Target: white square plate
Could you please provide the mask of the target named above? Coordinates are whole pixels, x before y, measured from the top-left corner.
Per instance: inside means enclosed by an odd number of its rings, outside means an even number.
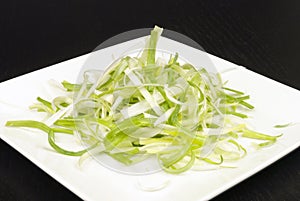
[[[90,55],[84,55],[7,81],[0,84],[0,137],[47,173],[72,191],[84,200],[137,201],[141,200],[172,201],[197,201],[210,199],[259,171],[300,146],[299,124],[282,129],[274,129],[273,125],[294,122],[300,122],[300,92],[294,89],[255,73],[244,68],[211,55],[208,56],[220,72],[233,69],[223,74],[223,80],[229,80],[228,85],[251,95],[251,103],[255,105],[255,110],[250,113],[250,117],[247,121],[256,130],[271,134],[285,133],[274,146],[256,151],[252,151],[236,164],[237,168],[231,169],[221,169],[206,171],[189,171],[179,175],[168,175],[162,172],[146,176],[133,176],[117,173],[108,169],[93,161],[86,162],[82,168],[78,168],[78,158],[61,155],[51,150],[48,144],[46,135],[36,130],[9,128],[4,127],[6,120],[29,119],[41,120],[43,116],[29,110],[28,106],[32,104],[38,95],[49,100],[56,95],[47,82],[52,79],[59,81],[67,80],[72,82],[76,80],[83,64]],[[204,53],[188,46],[163,37],[159,41],[159,48],[173,52],[178,52],[182,57],[187,58],[193,65],[208,67],[209,63],[205,63],[203,59]],[[110,59],[111,55],[119,55],[144,39],[137,39],[106,48],[93,53],[106,64]],[[140,189],[139,182],[153,179],[170,181],[168,185],[161,190],[153,192],[144,191]]]

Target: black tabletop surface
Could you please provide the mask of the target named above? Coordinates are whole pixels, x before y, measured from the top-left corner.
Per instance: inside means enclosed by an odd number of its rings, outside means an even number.
[[[186,0],[136,1],[117,1],[113,0],[105,1],[94,0],[80,1],[81,0],[41,1],[30,0],[24,1],[11,0],[1,2],[0,11],[0,82],[89,52],[105,40],[121,32],[139,28],[152,27],[157,24],[165,28],[179,32],[188,36],[203,46],[206,51],[237,64],[245,66],[249,69],[300,90],[300,58],[299,54],[300,46],[300,1],[225,0],[190,1]],[[12,201],[17,200],[80,200],[77,196],[49,176],[11,147],[1,140],[0,145],[0,200]],[[297,149],[265,169],[216,197],[214,201],[233,200],[265,201],[274,200],[300,200],[300,153]]]

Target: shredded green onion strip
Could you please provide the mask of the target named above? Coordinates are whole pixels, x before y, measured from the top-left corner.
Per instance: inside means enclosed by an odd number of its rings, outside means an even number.
[[[238,124],[230,120],[231,115],[241,118],[248,118],[247,114],[240,111],[254,110],[254,106],[247,102],[251,97],[242,92],[224,86],[219,76],[210,73],[203,68],[198,70],[190,64],[181,64],[178,60],[178,53],[170,57],[169,61],[164,64],[156,59],[156,46],[163,29],[156,26],[151,32],[141,57],[124,57],[113,63],[95,82],[90,77],[93,72],[85,72],[84,82],[80,84],[73,84],[66,81],[61,82],[66,91],[66,97],[57,97],[50,102],[39,97],[37,99],[38,103],[33,104],[30,108],[50,115],[51,121],[50,125],[40,122],[28,120],[24,121],[8,121],[5,126],[12,127],[25,127],[39,129],[48,134],[48,141],[51,147],[59,153],[72,156],[81,156],[90,150],[95,152],[99,146],[103,147],[98,152],[109,155],[123,164],[130,165],[146,159],[152,155],[156,155],[165,172],[176,174],[189,170],[197,159],[209,164],[221,166],[223,162],[240,159],[246,155],[247,151],[237,140],[241,137],[264,141],[258,145],[262,147],[273,144],[282,135],[272,136],[250,130],[243,124]],[[68,151],[56,144],[55,139],[55,133],[72,134],[76,133],[87,148],[79,151]],[[204,158],[206,148],[211,148]],[[73,93],[75,100],[70,99]]]

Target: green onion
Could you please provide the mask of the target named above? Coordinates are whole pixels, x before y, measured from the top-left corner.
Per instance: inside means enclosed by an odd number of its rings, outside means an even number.
[[[23,127],[39,129],[42,131],[43,131],[48,134],[48,141],[52,148],[57,151],[57,152],[65,155],[74,156],[80,156],[86,152],[90,149],[92,149],[96,144],[90,148],[79,151],[69,151],[62,148],[55,143],[55,136],[54,132],[57,132],[70,134],[70,130],[64,129],[52,128],[48,127],[45,123],[29,120],[26,121],[8,121],[6,124],[6,126],[11,127]]]
[[[247,151],[238,141],[241,137],[250,139],[261,140],[260,147],[271,145],[282,135],[272,136],[249,130],[244,123],[236,123],[232,116],[243,119],[248,117],[246,112],[255,108],[249,103],[250,96],[240,91],[225,87],[219,75],[209,73],[205,68],[199,69],[188,63],[181,63],[178,53],[171,55],[168,62],[161,62],[162,58],[158,59],[156,47],[163,29],[156,26],[151,32],[151,36],[147,39],[145,49],[140,57],[132,57],[126,56],[116,61],[103,73],[95,71],[87,71],[84,75],[84,81],[79,84],[73,84],[66,81],[61,82],[66,91],[66,96],[59,96],[50,101],[38,97],[37,102],[29,108],[49,114],[49,119],[44,123],[30,120],[10,121],[6,123],[6,127],[24,127],[38,129],[48,134],[48,141],[51,147],[57,152],[65,155],[86,157],[85,153],[89,151],[99,154],[105,154],[126,165],[131,165],[146,159],[150,156],[156,156],[164,170],[169,173],[177,174],[191,169],[196,160],[220,167],[228,167],[223,162],[240,159],[246,155]],[[66,150],[55,142],[55,134],[76,134],[87,148],[77,151]],[[288,124],[275,126],[276,128],[288,126]],[[70,93],[75,96],[73,101],[70,97]],[[91,79],[90,75],[97,78],[97,80]]]
[[[289,123],[285,124],[279,124],[274,126],[274,128],[283,128],[288,127],[294,125],[294,123]]]

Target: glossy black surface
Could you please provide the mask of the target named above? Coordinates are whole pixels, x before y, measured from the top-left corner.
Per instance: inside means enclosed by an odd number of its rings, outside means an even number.
[[[173,0],[149,1],[81,1],[77,0],[69,1],[36,1],[32,0],[22,1],[13,0],[0,3],[0,82],[89,52],[105,40],[119,33],[133,29],[151,27],[155,24],[185,34],[203,46],[206,51],[225,59],[244,66],[259,73],[293,87],[300,89],[300,58],[299,54],[300,44],[300,1],[223,0],[219,1],[212,0],[202,1]],[[79,200],[79,198],[49,176],[4,142],[0,140],[0,200]],[[267,201],[272,200],[300,200],[300,153],[298,149],[255,175],[236,186],[216,197],[214,201],[229,200]]]

